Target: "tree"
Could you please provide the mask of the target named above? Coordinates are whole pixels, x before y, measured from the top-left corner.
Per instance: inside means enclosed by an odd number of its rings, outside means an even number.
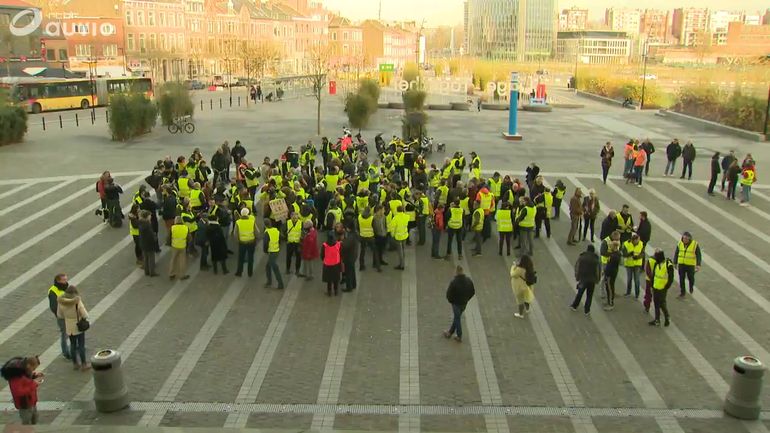
[[[194,108],[189,91],[185,85],[177,82],[167,82],[159,88],[160,95],[158,99],[158,107],[160,111],[162,123],[165,126],[170,125],[176,119],[183,116],[192,116],[194,112]]]
[[[323,92],[326,86],[327,78],[330,69],[331,51],[327,44],[319,44],[314,46],[307,52],[307,63],[310,81],[314,96],[317,101],[317,134],[321,135],[321,104]]]
[[[265,73],[271,71],[280,58],[280,50],[274,43],[268,42],[259,42],[255,44],[251,42],[244,42],[241,52],[243,56],[243,63],[247,81],[250,83],[251,78],[260,78],[264,77]],[[249,103],[249,98],[247,98],[247,106]]]
[[[351,126],[360,130],[366,127],[371,116],[377,111],[378,107],[377,103],[380,94],[380,90],[378,82],[372,79],[362,79],[359,83],[359,87],[357,92],[348,94],[345,103],[345,109]]]

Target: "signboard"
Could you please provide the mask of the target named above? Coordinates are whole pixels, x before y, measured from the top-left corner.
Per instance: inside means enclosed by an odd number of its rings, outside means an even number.
[[[379,64],[379,71],[382,72],[394,72],[395,70],[394,64],[390,63],[387,63],[383,64]]]
[[[288,208],[284,199],[280,198],[281,199],[275,199],[270,201],[269,204],[271,210],[271,214],[274,220],[285,221],[288,217]]]
[[[519,73],[517,72],[511,72],[511,80],[510,78],[511,90],[513,92],[518,92],[520,84],[519,79]]]

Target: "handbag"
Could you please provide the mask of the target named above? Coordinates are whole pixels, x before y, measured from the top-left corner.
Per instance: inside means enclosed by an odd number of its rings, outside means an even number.
[[[79,332],[86,332],[90,327],[90,323],[87,318],[81,318],[79,315],[79,305],[78,303],[75,307],[76,312],[77,324],[77,328]]]

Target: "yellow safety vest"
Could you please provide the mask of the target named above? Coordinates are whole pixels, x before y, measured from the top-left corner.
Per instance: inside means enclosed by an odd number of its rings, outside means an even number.
[[[470,215],[469,199],[470,198],[466,197],[462,199],[461,198],[459,205],[459,206],[463,211],[464,215]]]
[[[476,217],[478,214],[478,220],[472,228],[473,231],[480,231],[483,229],[484,221],[484,210],[480,208],[477,208],[474,212],[474,217],[473,215],[474,221]]]
[[[535,216],[536,210],[534,206],[528,206],[524,207],[520,207],[517,211],[517,221],[522,211],[526,210],[526,214],[523,220],[519,221],[519,226],[523,228],[533,228],[535,224]]]
[[[546,191],[544,194],[544,201],[546,209],[546,217],[550,219],[552,215],[553,209],[553,196],[550,191]]]
[[[696,241],[692,240],[690,242],[686,247],[680,239],[678,246],[678,254],[677,263],[680,265],[686,265],[693,266],[697,265],[697,258],[695,253],[698,245]]]
[[[643,263],[643,258],[635,259],[631,256],[638,255],[642,254],[644,244],[640,241],[635,245],[629,240],[624,243],[624,247],[626,250],[626,252],[629,256],[625,258],[624,265],[626,267],[641,267]]]
[[[187,238],[189,233],[189,229],[186,225],[178,224],[174,224],[171,228],[171,247],[178,249],[185,249],[187,245]]]
[[[367,219],[359,215],[358,217],[359,227],[359,233],[361,238],[374,238],[374,233],[372,225],[373,220],[373,216],[370,215]]]
[[[555,198],[561,200],[564,196],[566,192],[566,189],[562,189],[556,188],[556,191]]]
[[[669,277],[668,272],[668,268],[669,260],[666,260],[662,263],[651,262],[650,265],[653,272],[653,289],[658,290],[663,290],[668,282]]]
[[[450,218],[447,226],[451,229],[459,229],[462,227],[463,217],[463,211],[460,207],[454,208],[450,208]]]
[[[369,202],[369,197],[367,196],[358,196],[355,201],[358,212],[361,212],[368,206]]]
[[[446,205],[447,203],[449,189],[447,185],[442,185],[437,188],[437,192],[439,193],[438,199],[438,203]]]
[[[429,199],[425,196],[424,196],[420,198],[420,199],[422,203],[422,210],[421,214],[426,216],[431,214],[430,204]]]
[[[380,179],[380,174],[379,170],[374,167],[369,167],[368,171],[368,175],[369,181],[375,183],[375,184],[379,183]]]
[[[191,212],[187,211],[183,211],[180,216],[182,217],[183,221],[183,222],[188,229],[190,233],[197,231],[198,227],[196,220],[195,222],[195,217]],[[185,221],[185,219],[190,220],[190,219],[193,221]]]
[[[301,235],[302,229],[302,223],[298,220],[296,223],[290,219],[286,222],[287,226],[287,243],[299,243]]]
[[[357,193],[362,191],[364,190],[368,190],[370,182],[369,179],[363,180],[359,179],[357,191]]]
[[[501,192],[501,187],[502,185],[500,180],[496,181],[493,179],[489,179],[488,184],[489,182],[490,189],[495,198],[500,198]]]
[[[194,189],[189,191],[190,197],[190,207],[192,208],[196,208],[201,207],[203,203],[202,202],[201,198],[202,194],[202,190]]]
[[[236,224],[238,229],[239,235],[239,243],[250,243],[255,241],[255,231],[254,227],[255,223],[255,217],[252,215],[250,215],[246,218],[237,219]]]
[[[280,248],[280,233],[278,229],[274,227],[267,228],[265,231],[268,237],[268,253],[275,253],[279,252]]]
[[[335,224],[341,222],[342,217],[343,213],[341,209],[338,208],[328,209],[327,215],[330,213],[334,215],[335,223]]]
[[[497,228],[499,233],[503,233],[512,232],[513,229],[511,217],[511,209],[502,209],[497,212]]]
[[[616,217],[618,221],[619,230],[622,232],[629,232],[629,234],[632,230],[630,223],[631,216],[629,215],[628,219],[626,220],[625,221],[621,213],[617,213]]]
[[[139,232],[138,227],[134,227],[134,226],[129,219],[129,232],[131,236],[138,236],[139,234]]]
[[[491,210],[492,209],[492,205],[493,197],[492,193],[483,193],[483,192],[479,195],[481,195],[480,202],[480,208],[485,211],[487,210]]]
[[[601,263],[603,264],[607,264],[609,259],[609,256],[601,255]],[[606,243],[609,252],[609,246],[612,241],[610,236],[609,236],[604,239],[603,240],[604,243]]]
[[[452,176],[453,172],[453,166],[451,163],[450,165],[446,167],[442,170],[441,177],[443,179],[447,179]]]
[[[60,290],[57,286],[53,285],[49,288],[48,294],[49,293],[53,293],[55,294],[57,298],[64,294],[65,292],[64,290]]]
[[[191,195],[190,194],[189,178],[187,178],[183,177],[178,179],[178,184],[179,196],[184,197],[182,198],[187,198]]]
[[[329,174],[328,173],[325,177],[326,185],[326,191],[329,192],[333,192],[336,190],[339,180],[339,175]]]
[[[429,183],[430,187],[437,188],[440,184],[440,174],[438,170],[431,170],[431,171],[429,175]]]
[[[391,211],[391,213],[396,214],[399,206],[403,206],[403,204],[401,200],[391,200],[389,203],[389,207]]]
[[[256,186],[260,183],[256,175],[256,171],[258,171],[254,168],[248,168],[243,171],[247,173],[253,177],[249,179],[249,176],[245,176],[245,181],[247,188],[250,187]]]
[[[407,239],[409,234],[408,231],[409,216],[404,213],[399,213],[394,217],[392,222],[394,226],[394,237],[396,241],[403,241]]]
[[[740,183],[742,185],[746,185],[751,186],[754,182],[755,174],[753,170],[745,170],[746,177],[741,176]]]

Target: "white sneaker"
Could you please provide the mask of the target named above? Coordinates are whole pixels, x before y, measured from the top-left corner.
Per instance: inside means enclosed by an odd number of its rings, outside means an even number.
[[[514,317],[521,319],[525,318],[524,317],[524,316],[518,313],[516,313],[515,312]]]

